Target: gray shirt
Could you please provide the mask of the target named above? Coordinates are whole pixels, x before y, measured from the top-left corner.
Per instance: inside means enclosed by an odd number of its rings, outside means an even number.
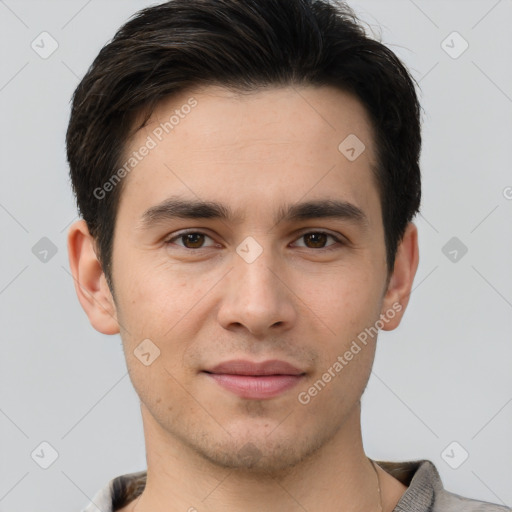
[[[415,460],[398,462],[375,461],[380,467],[407,486],[409,486],[398,502],[393,512],[512,512],[511,508],[504,506],[463,497],[445,490],[435,465],[429,460]],[[108,484],[95,495],[89,505],[81,512],[113,512],[113,498],[112,486],[114,478]],[[121,475],[119,479],[129,479],[140,476],[143,472]]]

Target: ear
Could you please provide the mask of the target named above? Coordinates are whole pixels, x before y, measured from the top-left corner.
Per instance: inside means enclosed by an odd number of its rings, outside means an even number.
[[[387,320],[382,322],[384,325],[381,330],[393,330],[399,325],[408,304],[413,282],[417,269],[419,261],[418,235],[416,225],[410,222],[407,226],[402,240],[397,250],[393,272],[390,278],[384,297],[381,313]],[[391,318],[391,312],[394,312]]]
[[[98,331],[104,334],[119,334],[119,325],[117,319],[117,314],[114,301],[101,266],[96,254],[94,238],[90,234],[85,220],[79,220],[69,228],[67,244],[69,261],[77,295],[81,305],[88,317],[92,326]]]

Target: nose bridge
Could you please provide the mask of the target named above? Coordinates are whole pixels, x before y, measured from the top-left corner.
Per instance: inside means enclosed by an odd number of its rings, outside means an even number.
[[[276,268],[280,266],[269,242],[265,243],[263,237],[259,237],[259,242],[253,237],[248,237],[236,248],[237,256],[235,259],[234,279],[239,283],[238,288],[238,292],[240,299],[244,298],[257,301],[260,295],[264,296],[268,300],[275,300],[280,293],[279,287],[282,286],[274,273]]]
[[[233,264],[233,269],[229,276],[230,282],[219,313],[219,319],[225,328],[232,324],[241,324],[254,334],[276,325],[289,325],[295,317],[295,312],[293,303],[285,285],[277,276],[283,267],[279,259],[279,255],[273,252],[269,243],[264,243],[263,236],[259,242],[254,237],[247,237],[236,249]]]

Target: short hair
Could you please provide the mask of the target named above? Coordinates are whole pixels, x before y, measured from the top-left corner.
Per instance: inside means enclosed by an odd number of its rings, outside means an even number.
[[[275,86],[330,85],[352,94],[362,103],[372,123],[377,164],[371,172],[379,195],[385,238],[388,278],[394,267],[395,255],[408,223],[419,210],[421,195],[419,159],[421,146],[420,109],[413,79],[398,57],[382,43],[367,36],[364,28],[352,10],[343,1],[313,0],[173,0],[141,10],[122,26],[110,42],[103,47],[74,92],[66,142],[71,181],[78,208],[95,242],[97,253],[109,286],[112,291],[112,249],[115,223],[124,180],[106,193],[103,187],[122,165],[121,159],[131,137],[146,124],[155,108],[162,100],[198,86],[219,85],[238,92],[253,91]]]

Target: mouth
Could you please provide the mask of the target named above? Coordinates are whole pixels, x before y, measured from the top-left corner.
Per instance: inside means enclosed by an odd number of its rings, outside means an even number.
[[[276,360],[270,360],[257,363],[244,360],[233,360],[218,364],[214,367],[203,372],[218,385],[244,399],[269,399],[275,397],[296,386],[305,376],[306,372],[284,361]]]

